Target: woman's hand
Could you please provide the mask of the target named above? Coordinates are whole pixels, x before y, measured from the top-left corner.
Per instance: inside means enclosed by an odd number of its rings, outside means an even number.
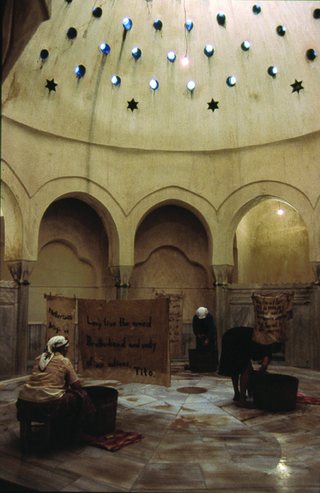
[[[267,355],[264,359],[260,368],[258,371],[259,374],[264,374],[266,371],[268,367],[269,362],[269,358]]]
[[[70,385],[73,391],[74,390],[81,390],[82,388],[80,380],[77,380],[77,381],[73,383]]]

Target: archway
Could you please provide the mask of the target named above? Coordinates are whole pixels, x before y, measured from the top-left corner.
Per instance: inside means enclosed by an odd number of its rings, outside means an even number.
[[[299,212],[288,204],[275,199],[269,199],[255,206],[249,210],[239,223],[236,232],[236,248],[235,265],[237,265],[233,280],[241,284],[260,283],[266,284],[301,283],[313,281],[312,267],[309,258],[309,240],[307,228]]]
[[[206,231],[199,219],[189,210],[177,205],[165,204],[151,211],[144,219],[137,230],[135,240],[135,265],[130,280],[130,297],[135,299],[152,298],[158,295],[177,295],[181,296],[182,318],[182,336],[184,357],[188,355],[188,349],[195,346],[194,336],[192,330],[192,318],[198,306],[203,305],[207,306],[209,310],[213,312],[214,302],[213,276],[210,264],[209,242]]]
[[[106,299],[115,297],[114,279],[108,264],[108,257],[109,245],[107,233],[99,216],[91,206],[76,198],[68,197],[53,202],[47,209],[42,218],[39,234],[39,250],[38,259],[31,276],[29,312],[29,321],[33,323],[40,323],[45,321],[45,306],[43,302],[44,294],[57,294],[69,297],[100,298]]]

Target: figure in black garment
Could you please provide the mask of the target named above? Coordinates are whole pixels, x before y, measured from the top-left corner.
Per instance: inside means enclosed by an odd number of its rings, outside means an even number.
[[[272,357],[272,352],[276,352],[279,344],[274,344],[266,345],[260,344],[252,340],[254,328],[250,327],[234,327],[225,332],[222,338],[222,342],[221,355],[218,374],[231,377],[234,391],[234,395],[233,399],[239,407],[252,407],[251,403],[246,403],[246,393],[249,383],[254,371],[250,360],[262,362],[257,374],[265,374]],[[239,389],[239,375],[240,377],[240,392]]]
[[[197,351],[204,352],[210,352],[214,353],[217,349],[217,338],[216,325],[212,314],[204,307],[199,307],[196,312],[193,318],[193,331],[196,337],[196,347]]]

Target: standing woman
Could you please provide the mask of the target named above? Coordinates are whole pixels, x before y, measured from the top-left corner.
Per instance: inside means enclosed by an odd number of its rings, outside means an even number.
[[[82,390],[80,380],[76,374],[72,364],[67,355],[69,344],[68,340],[61,336],[55,336],[49,340],[44,352],[36,358],[33,370],[28,382],[21,388],[16,405],[17,407],[17,415],[18,421],[24,415],[41,419],[48,418],[57,424],[57,431],[61,430],[65,428],[72,433],[74,439],[80,438],[82,434],[82,426],[93,421],[96,411],[95,407],[86,391]]]
[[[219,375],[230,376],[232,381],[234,392],[233,400],[237,402],[237,407],[252,407],[252,404],[246,402],[246,394],[249,384],[250,378],[253,374],[253,369],[251,361],[263,361],[258,372],[261,374],[265,373],[272,358],[273,344],[267,345],[260,344],[252,340],[254,328],[250,327],[235,327],[225,332],[222,338],[222,342],[221,355],[219,369]],[[240,377],[240,392],[239,389],[239,375]]]
[[[217,336],[216,325],[213,316],[206,307],[199,307],[196,312],[193,318],[193,323],[192,323],[194,335],[196,336],[196,347],[197,351],[204,352],[213,352],[217,350]]]

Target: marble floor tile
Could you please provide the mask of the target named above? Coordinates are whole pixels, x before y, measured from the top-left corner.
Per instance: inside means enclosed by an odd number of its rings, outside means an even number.
[[[90,478],[85,478],[81,477],[68,485],[60,491],[69,492],[110,492],[115,493],[122,492],[126,492],[129,490],[121,488],[117,488],[109,484],[105,481],[97,480]]]
[[[166,491],[170,492],[178,490],[183,491],[198,491],[206,486],[202,474],[201,467],[197,464],[173,463],[175,464],[168,463],[166,464],[151,464],[146,467],[135,483],[131,491],[136,491],[140,492],[147,491]]]
[[[103,451],[104,454],[94,454],[98,451],[90,450],[86,453],[81,455],[75,459],[66,461],[61,465],[62,471],[67,471],[96,480],[107,482],[111,488],[118,487],[130,489],[144,468],[144,464],[135,462],[109,452]],[[100,458],[97,461],[97,456]]]
[[[15,404],[20,387],[29,377],[19,378],[0,382],[0,491],[2,479],[37,491],[76,491],[143,492],[172,491],[176,493],[190,491],[200,493],[320,493],[320,405],[298,403],[294,412],[272,413],[257,409],[240,409],[232,402],[233,393],[230,379],[214,373],[209,374],[193,373],[185,368],[185,362],[172,363],[171,387],[136,384],[124,384],[116,380],[99,381],[92,379],[81,379],[83,385],[92,386],[99,385],[116,388],[118,392],[116,428],[141,433],[144,439],[115,452],[109,452],[89,445],[69,446],[59,449],[22,453],[20,447],[19,424],[16,418]],[[307,396],[320,397],[320,372],[297,368],[270,366],[270,372],[287,374],[299,378],[299,391]]]

